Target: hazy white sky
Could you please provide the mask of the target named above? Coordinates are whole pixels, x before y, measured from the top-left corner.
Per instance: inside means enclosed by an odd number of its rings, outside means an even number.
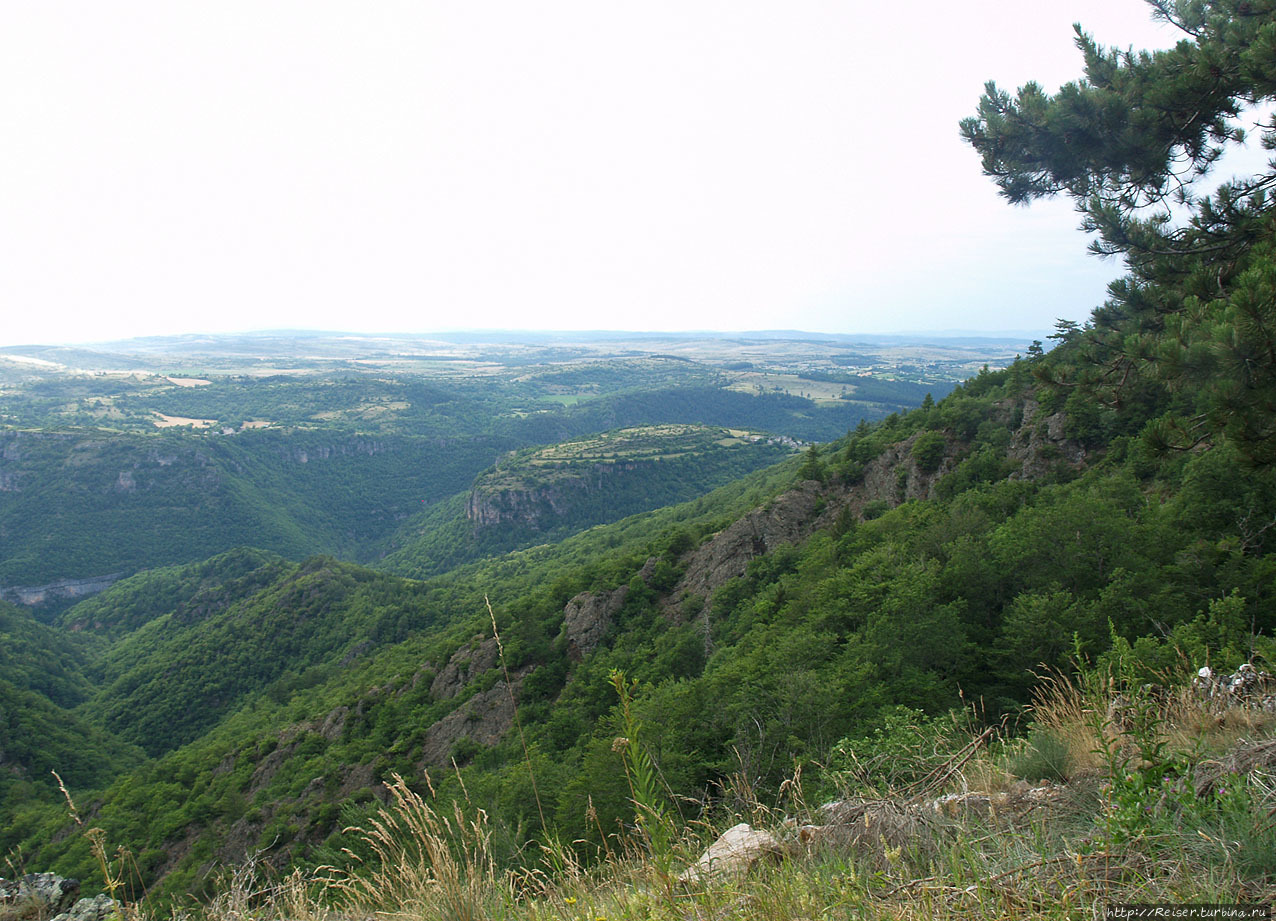
[[[1066,201],[1015,210],[1001,202],[957,132],[990,77],[1011,90],[1031,78],[1053,87],[1080,74],[1069,25],[1078,20],[1107,45],[1165,46],[1179,34],[1151,22],[1140,0],[925,0],[909,4],[780,0],[403,0],[199,0],[6,0],[0,14],[0,344],[102,340],[129,335],[293,327],[412,332],[460,328],[803,329],[846,333],[938,329],[1049,329],[1057,317],[1086,317],[1119,267],[1089,257]]]

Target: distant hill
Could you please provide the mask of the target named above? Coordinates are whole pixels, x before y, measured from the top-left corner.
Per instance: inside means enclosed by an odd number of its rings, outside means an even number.
[[[200,560],[236,546],[252,545],[294,558],[322,552],[365,563],[406,546],[401,533],[446,498],[472,488],[476,476],[510,451],[555,444],[624,428],[679,425],[763,432],[795,442],[829,442],[862,422],[901,412],[952,389],[951,379],[980,352],[867,354],[822,343],[762,343],[751,361],[728,361],[741,347],[720,339],[664,338],[575,342],[552,335],[530,345],[497,340],[473,345],[415,339],[273,334],[238,337],[168,337],[92,348],[0,349],[0,598],[40,606],[46,616],[139,569]],[[606,478],[600,465],[592,500],[569,502],[560,521],[543,520],[500,545],[505,549],[702,493],[778,454],[757,441],[740,450],[698,452],[699,462],[667,465],[660,476]]]
[[[794,453],[798,445],[788,437],[690,424],[674,424],[621,429],[547,446],[511,452],[478,477],[466,495],[440,505],[405,525],[391,542],[398,547],[377,565],[388,571],[415,577],[432,575],[465,562],[530,545],[559,540],[580,530],[687,500]]]

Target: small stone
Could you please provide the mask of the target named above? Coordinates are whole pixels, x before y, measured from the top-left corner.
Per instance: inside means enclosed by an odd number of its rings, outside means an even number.
[[[742,875],[761,859],[769,857],[777,857],[783,852],[780,844],[769,832],[753,829],[748,823],[740,823],[724,832],[704,853],[696,864],[686,870],[679,878],[682,882],[692,882],[733,875]]]

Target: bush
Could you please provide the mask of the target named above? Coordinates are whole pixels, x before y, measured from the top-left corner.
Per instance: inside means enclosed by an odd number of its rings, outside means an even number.
[[[911,455],[920,471],[928,473],[936,471],[942,463],[946,450],[946,441],[943,435],[937,432],[925,432],[916,439],[911,450]]]
[[[862,513],[864,520],[873,520],[881,516],[890,510],[890,504],[885,500],[877,499],[879,500],[872,500],[864,505]]]

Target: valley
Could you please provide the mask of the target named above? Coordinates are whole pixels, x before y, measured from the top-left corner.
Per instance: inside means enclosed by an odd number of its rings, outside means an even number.
[[[833,439],[859,423],[918,405],[926,393],[944,394],[972,364],[1009,360],[1014,343],[996,340],[949,344],[753,336],[749,338],[531,334],[526,342],[476,335],[439,339],[265,334],[225,338],[178,337],[75,348],[29,347],[0,349],[0,598],[62,604],[78,589],[157,565],[194,561],[245,544],[294,556],[324,552],[368,564],[401,548],[435,523],[439,503],[470,488],[477,476],[508,453],[637,426],[700,425],[758,433],[726,453],[714,447],[711,462],[692,464],[687,451],[671,447],[661,487],[644,502],[636,498],[652,480],[646,467],[609,468],[608,492],[629,491],[634,500],[596,497],[544,532],[592,524],[688,498],[778,458],[803,443]],[[833,367],[844,377],[854,361],[858,384],[803,379]],[[649,458],[661,457],[657,427],[644,434]],[[898,381],[900,364],[919,371]]]
[[[877,5],[572,5],[308,5],[305,18],[270,4],[130,9],[26,4],[6,31],[6,124],[11,123],[0,381],[0,921],[766,921],[1269,916],[1276,901],[1276,196],[1276,0],[1151,0],[1132,11],[1095,4],[1084,27],[1053,3],[994,10]],[[500,329],[537,323],[936,330],[970,324],[1053,332],[888,334]],[[165,334],[194,322],[258,332]],[[1078,224],[1090,252],[1121,267],[1073,259]]]
[[[347,828],[372,821],[402,778],[437,797],[483,804],[494,852],[508,866],[543,834],[571,839],[577,859],[591,861],[630,838],[635,796],[614,747],[618,732],[641,732],[643,750],[687,820],[740,808],[729,785],[747,782],[755,797],[778,797],[804,765],[818,796],[831,796],[841,776],[821,766],[900,719],[930,726],[976,701],[979,721],[1014,726],[1044,670],[1086,661],[1144,676],[1188,659],[1268,655],[1273,563],[1260,522],[1276,517],[1270,468],[1236,479],[1234,446],[1181,454],[1154,452],[1144,434],[1169,398],[1152,393],[1138,410],[1095,409],[1039,382],[1075,369],[1076,346],[1067,344],[948,385],[867,377],[849,385],[834,372],[772,365],[769,379],[835,385],[839,395],[740,389],[740,380],[683,357],[651,356],[495,366],[478,377],[322,371],[258,378],[174,368],[159,381],[114,394],[139,420],[113,429],[69,424],[57,409],[39,427],[0,431],[5,584],[5,603],[0,849],[60,873],[93,876],[93,856],[69,822],[54,770],[104,833],[134,855],[134,874],[157,902],[211,891],[218,869],[253,857],[278,870],[349,865]],[[217,420],[216,428],[154,427],[150,412]],[[24,382],[36,395],[84,383],[75,376]]]
[[[976,698],[987,719],[1012,718],[1035,688],[1028,662],[1061,669],[1073,653],[1106,657],[1121,642],[1149,669],[1186,644],[1213,642],[1272,611],[1270,560],[1258,534],[1245,550],[1224,543],[1236,521],[1276,513],[1266,481],[1219,477],[1232,461],[1228,449],[1158,459],[1133,438],[1148,416],[1082,412],[1032,383],[1032,371],[1073,361],[1068,348],[993,371],[983,367],[940,400],[916,392],[926,383],[864,379],[878,402],[739,392],[699,365],[664,356],[509,369],[484,380],[338,375],[252,384],[200,370],[203,384],[147,394],[153,401],[199,395],[190,415],[241,426],[256,398],[295,423],[256,430],[42,428],[4,431],[5,578],[46,586],[67,573],[108,573],[87,597],[12,596],[3,609],[10,648],[4,683],[3,846],[63,873],[92,874],[81,837],[67,835],[64,803],[50,770],[93,803],[94,823],[137,855],[139,877],[156,895],[198,892],[216,868],[260,852],[279,867],[341,862],[342,830],[380,809],[389,777],[430,778],[438,796],[466,795],[485,804],[503,860],[546,829],[572,837],[584,854],[622,835],[630,800],[610,746],[618,714],[610,675],[630,675],[646,742],[671,790],[703,810],[720,809],[725,778],[744,777],[759,791],[778,791],[795,763],[821,763],[840,742],[901,713],[941,713]]]

